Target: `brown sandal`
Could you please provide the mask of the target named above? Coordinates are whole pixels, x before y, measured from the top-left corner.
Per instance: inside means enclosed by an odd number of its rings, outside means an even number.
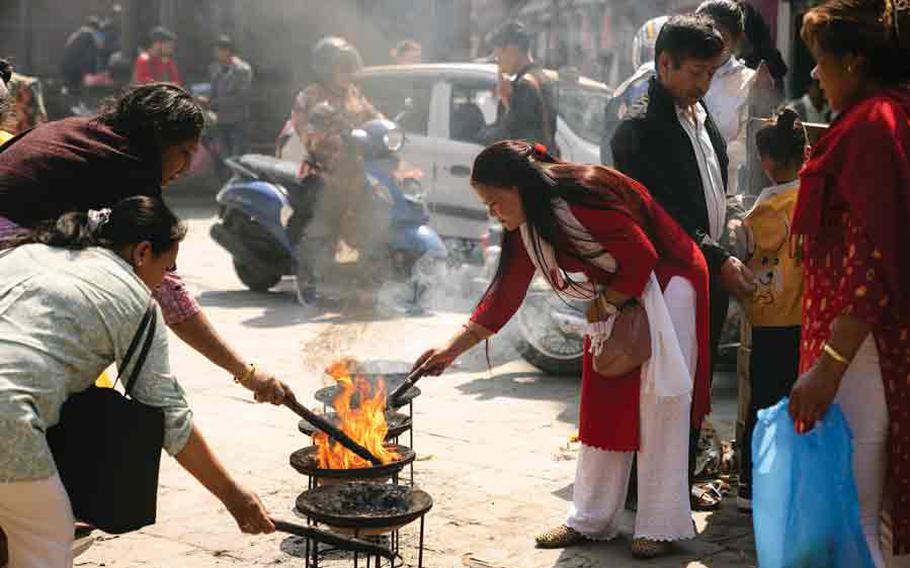
[[[582,543],[588,540],[584,535],[566,525],[562,525],[539,534],[535,538],[537,547],[547,549],[563,548]]]
[[[645,538],[634,538],[631,544],[631,551],[632,555],[639,559],[650,559],[667,554],[670,550],[671,546],[671,542],[667,541],[658,541]]]

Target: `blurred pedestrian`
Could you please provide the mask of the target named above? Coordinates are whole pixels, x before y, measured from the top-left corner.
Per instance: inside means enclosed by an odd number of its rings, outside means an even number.
[[[183,81],[173,58],[175,53],[177,37],[174,33],[162,26],[158,26],[150,32],[150,38],[151,44],[149,48],[138,55],[134,63],[134,70],[133,83],[140,84],[158,82],[168,82],[181,85]]]
[[[163,187],[188,170],[203,127],[203,112],[191,95],[176,85],[161,83],[136,86],[107,103],[98,117],[74,117],[44,124],[20,136],[5,146],[0,154],[0,239],[15,233],[16,227],[33,228],[66,212],[109,207],[121,199],[135,195],[160,197]],[[167,323],[181,339],[236,378],[243,386],[256,393],[257,400],[282,401],[286,386],[242,358],[215,330],[177,272],[170,272],[155,293]],[[73,180],[79,180],[78,190],[73,190]]]
[[[802,36],[817,63],[813,71],[838,117],[815,144],[802,172],[793,230],[802,237],[806,279],[800,358],[801,375],[791,392],[790,413],[803,432],[823,417],[833,401],[839,404],[852,431],[854,471],[864,534],[877,567],[884,566],[881,538],[882,516],[889,517],[894,555],[910,554],[910,312],[910,162],[910,93],[905,86],[910,78],[910,7],[905,3],[877,0],[830,0],[808,11],[803,19]]]
[[[485,144],[503,140],[522,140],[544,144],[554,154],[558,152],[555,139],[557,123],[555,87],[546,76],[542,66],[534,60],[530,50],[531,32],[519,21],[508,21],[493,32],[488,41],[498,65],[499,83],[497,90],[499,102],[496,122],[482,132],[480,138]]]
[[[253,71],[249,64],[236,55],[236,48],[232,39],[226,35],[221,35],[215,45],[215,60],[209,67],[209,75],[211,83],[211,94],[207,101],[212,111],[216,113],[216,121],[212,132],[224,157],[241,155],[247,151],[247,132],[250,115],[250,102],[252,91]]]
[[[751,327],[751,352],[749,362],[750,401],[741,453],[740,479],[737,500],[740,510],[751,511],[752,454],[751,449],[752,432],[757,421],[758,410],[772,406],[788,394],[798,376],[800,327],[804,270],[791,244],[791,227],[799,186],[798,173],[804,162],[808,145],[806,131],[794,110],[786,109],[779,112],[773,121],[758,130],[756,143],[761,157],[764,171],[773,185],[765,188],[743,220],[745,263],[756,274],[757,288],[752,297],[741,300]]]
[[[600,155],[602,163],[607,166],[614,166],[613,158],[610,144],[618,126],[629,110],[647,92],[650,79],[655,75],[654,48],[658,35],[664,23],[669,19],[666,15],[645,21],[633,39],[632,55],[633,65],[636,70],[633,74],[615,89],[605,108],[605,126],[601,141]]]
[[[644,185],[651,194],[700,246],[710,270],[711,356],[715,356],[728,308],[730,294],[747,298],[754,290],[754,274],[719,243],[725,227],[728,161],[724,139],[702,99],[707,92],[715,71],[724,61],[724,41],[719,31],[703,16],[673,16],[663,25],[655,46],[657,75],[650,80],[647,96],[629,111],[618,128],[611,144],[616,168]],[[690,472],[694,472],[695,457],[702,419],[710,413],[710,398],[706,397],[693,401]],[[692,506],[697,509],[718,508],[719,501],[706,492],[696,491]]]
[[[392,58],[395,65],[405,65],[418,64],[422,62],[422,48],[421,44],[414,40],[410,39],[399,41],[396,45],[390,52]]]
[[[100,19],[95,16],[90,16],[83,25],[70,35],[64,45],[60,68],[64,84],[69,90],[76,91],[81,89],[85,76],[96,73],[100,47],[99,42]]]
[[[714,75],[709,90],[704,99],[708,109],[727,145],[727,154],[729,158],[727,192],[728,196],[740,193],[739,182],[740,170],[746,166],[747,158],[747,138],[750,104],[752,89],[757,77],[757,72],[747,67],[736,55],[740,45],[744,39],[744,14],[739,4],[733,0],[706,0],[698,8],[696,13],[708,16],[724,39],[724,51],[726,59]]]
[[[831,121],[831,111],[825,96],[824,91],[818,79],[812,79],[805,94],[801,97],[793,100],[788,103],[787,107],[793,109],[799,116],[802,121],[806,123],[827,124]]]

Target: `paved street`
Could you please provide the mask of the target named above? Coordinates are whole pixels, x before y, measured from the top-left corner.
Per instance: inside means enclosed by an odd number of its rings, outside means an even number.
[[[572,488],[576,451],[567,443],[575,428],[578,380],[545,376],[512,354],[505,340],[493,340],[493,369],[488,372],[482,349],[478,349],[442,378],[422,381],[423,394],[415,403],[416,483],[435,498],[435,506],[427,518],[426,567],[516,568],[638,566],[628,553],[628,540],[594,544],[563,551],[535,550],[532,535],[563,520]],[[292,385],[301,400],[315,406],[310,394],[326,382],[319,370],[336,358],[348,355],[384,372],[402,371],[425,349],[444,339],[463,323],[470,301],[450,297],[446,308],[426,317],[386,317],[377,319],[365,314],[312,314],[297,305],[291,281],[284,281],[276,291],[266,295],[247,292],[233,274],[229,258],[208,237],[212,209],[177,206],[192,228],[177,263],[215,325],[247,357],[277,374]],[[140,532],[116,537],[104,536],[76,562],[77,566],[176,566],[190,568],[217,566],[303,565],[302,550],[294,538],[279,534],[262,537],[242,536],[226,510],[170,458],[163,457],[158,523]],[[275,517],[293,519],[292,504],[306,481],[288,465],[289,453],[309,443],[297,430],[297,418],[286,409],[254,404],[245,390],[175,338],[171,340],[172,365],[190,399],[195,418],[231,472],[258,492]],[[679,548],[676,555],[642,564],[649,566],[749,566],[754,564],[748,517],[739,515],[731,498],[723,512],[697,515],[700,538]],[[726,438],[730,436],[735,408],[732,378],[718,381],[715,422]],[[415,564],[416,528],[404,529],[402,551],[409,566]],[[347,566],[353,563],[326,563],[330,566]]]

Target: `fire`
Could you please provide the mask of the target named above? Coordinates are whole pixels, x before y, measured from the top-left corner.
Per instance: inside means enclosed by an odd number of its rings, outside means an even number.
[[[367,449],[384,464],[400,459],[399,454],[385,447],[384,443],[388,428],[385,417],[386,391],[384,380],[378,379],[375,390],[366,378],[352,373],[353,362],[345,360],[331,364],[325,371],[337,381],[341,390],[333,402],[334,409],[340,420],[340,429],[355,441]],[[369,467],[370,463],[351,452],[338,443],[333,443],[325,433],[319,432],[313,436],[317,451],[319,467],[325,469],[347,469]],[[352,400],[355,394],[359,395],[360,402],[358,408],[352,408]]]

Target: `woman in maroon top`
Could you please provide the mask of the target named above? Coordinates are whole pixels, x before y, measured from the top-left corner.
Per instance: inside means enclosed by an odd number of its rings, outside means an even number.
[[[638,453],[639,504],[632,552],[646,558],[662,553],[670,541],[694,537],[687,489],[688,429],[708,412],[708,339],[707,268],[699,248],[637,182],[612,169],[561,162],[548,155],[544,146],[506,140],[483,150],[474,163],[472,187],[505,229],[503,251],[496,277],[467,324],[447,345],[426,352],[414,366],[429,374],[439,374],[460,354],[499,330],[518,309],[536,271],[562,296],[591,300],[602,292],[615,307],[639,300],[648,313],[654,355],[647,365],[624,376],[607,378],[593,371],[589,337],[586,341],[580,407],[580,451],[573,504],[567,523],[537,537],[539,547],[563,547],[589,539],[607,540],[617,535],[634,453]]]
[[[818,63],[812,73],[819,78],[832,107],[840,115],[814,147],[801,175],[801,187],[794,220],[794,232],[804,240],[805,283],[799,379],[791,392],[790,411],[800,431],[811,427],[835,400],[842,407],[853,434],[853,462],[865,535],[877,567],[884,565],[880,535],[880,518],[890,517],[893,554],[910,554],[910,301],[910,105],[910,93],[905,84],[910,77],[910,15],[905,3],[864,0],[829,1],[805,14],[802,34]]]

